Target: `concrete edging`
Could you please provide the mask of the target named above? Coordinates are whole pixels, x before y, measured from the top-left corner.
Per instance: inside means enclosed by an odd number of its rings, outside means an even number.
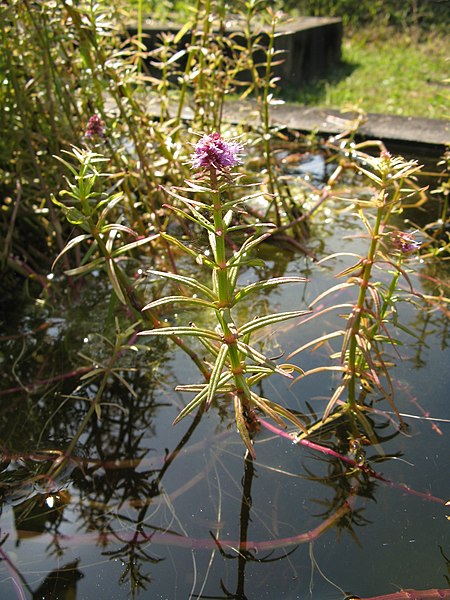
[[[365,121],[358,129],[358,137],[377,139],[397,144],[414,147],[426,147],[428,151],[441,152],[450,144],[450,120],[445,120],[369,113]],[[335,135],[345,132],[356,115],[351,113],[343,113],[336,110],[313,107],[308,107],[286,103],[275,105],[271,108],[271,124],[276,127],[292,129],[303,132],[310,132],[315,131],[320,134]],[[251,101],[245,102],[230,102],[225,104],[224,111],[224,117],[228,120],[239,121],[246,120],[253,121],[250,117],[257,109],[256,103]]]

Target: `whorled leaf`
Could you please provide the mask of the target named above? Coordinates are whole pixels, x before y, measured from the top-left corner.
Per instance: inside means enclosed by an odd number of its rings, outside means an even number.
[[[199,393],[182,409],[176,418],[172,423],[175,425],[202,403],[207,398],[209,385],[208,383],[198,385],[200,389]],[[225,373],[222,373],[216,386],[216,393],[223,392],[229,392],[232,390],[224,386],[232,379],[233,375],[230,371]],[[176,391],[190,391],[189,388],[194,389],[198,386],[177,386]]]
[[[252,283],[245,287],[240,289],[235,295],[233,299],[232,305],[234,305],[240,301],[249,294],[264,289],[269,289],[276,286],[291,283],[303,283],[309,280],[305,278],[301,277],[279,277],[277,278],[273,278],[268,280],[264,280]]]
[[[216,333],[208,329],[193,327],[186,327],[181,326],[177,327],[164,327],[138,332],[137,335],[142,336],[190,336],[215,340],[216,341],[221,341],[221,337]]]
[[[288,372],[279,367],[271,360],[266,357],[266,356],[247,344],[241,341],[237,340],[236,343],[238,350],[247,357],[250,358],[259,364],[269,368],[273,371],[283,376],[288,378],[292,378],[292,375]]]
[[[312,311],[290,311],[282,313],[271,314],[260,317],[257,317],[253,320],[245,324],[238,328],[238,333],[243,336],[247,335],[257,330],[283,321],[302,316],[311,312]]]
[[[192,288],[197,291],[209,298],[210,300],[215,301],[217,300],[216,296],[212,290],[206,286],[200,283],[194,278],[188,277],[173,273],[148,269],[146,273],[177,282],[188,287]]]
[[[215,308],[215,304],[208,301],[200,298],[196,298],[181,296],[167,296],[151,302],[143,307],[142,310],[143,311],[161,306],[168,304],[172,304],[176,303],[181,304],[196,306],[202,306],[207,308],[214,309]]]

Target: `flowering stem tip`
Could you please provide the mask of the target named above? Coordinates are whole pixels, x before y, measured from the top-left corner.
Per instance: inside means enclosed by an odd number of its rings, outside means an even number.
[[[227,171],[236,165],[242,163],[239,155],[243,153],[243,146],[239,143],[235,141],[227,141],[223,139],[219,133],[216,132],[208,135],[204,135],[195,145],[191,160],[192,168],[207,170],[212,168],[218,171]]]
[[[98,115],[95,114],[90,117],[85,133],[85,137],[89,139],[97,137],[99,138],[103,138],[105,134],[104,127],[104,123]]]

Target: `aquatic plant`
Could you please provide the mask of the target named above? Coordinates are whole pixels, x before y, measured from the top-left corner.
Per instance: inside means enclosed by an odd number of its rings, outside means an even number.
[[[198,264],[208,267],[211,273],[210,286],[204,285],[195,278],[151,269],[148,274],[175,282],[192,293],[182,296],[165,296],[146,305],[143,310],[153,310],[166,304],[203,307],[215,314],[216,328],[201,328],[192,323],[188,326],[177,326],[141,331],[140,336],[176,335],[197,338],[213,359],[209,380],[205,384],[178,386],[178,390],[196,392],[195,396],[181,412],[175,422],[179,421],[203,403],[207,410],[215,398],[222,396],[233,398],[237,428],[250,454],[255,456],[251,436],[258,427],[257,411],[262,411],[283,426],[281,415],[305,431],[304,425],[292,412],[272,401],[257,394],[251,387],[274,372],[289,378],[292,367],[288,365],[278,366],[250,343],[251,334],[261,329],[304,314],[304,310],[257,316],[251,321],[239,324],[233,314],[234,309],[248,296],[258,291],[283,284],[304,282],[302,277],[286,277],[261,281],[242,287],[238,285],[239,271],[251,264],[250,251],[269,236],[270,223],[255,223],[253,230],[239,246],[231,241],[236,232],[248,230],[248,226],[237,221],[251,195],[235,198],[235,189],[239,183],[240,176],[230,170],[239,163],[243,147],[235,140],[226,140],[217,132],[202,136],[195,146],[191,161],[192,167],[200,171],[195,179],[186,181],[186,187],[166,189],[169,195],[184,205],[185,211],[173,204],[166,206],[181,218],[191,222],[207,233],[211,259],[206,251],[199,253],[165,232],[161,232],[161,237],[187,254]],[[187,195],[193,192],[204,200],[194,200]],[[227,253],[227,244],[234,249]]]
[[[384,358],[386,353],[396,349],[399,342],[394,329],[406,331],[398,316],[400,302],[418,298],[410,279],[406,262],[409,255],[419,249],[421,245],[412,232],[395,230],[390,224],[393,215],[402,211],[406,201],[419,194],[417,203],[421,204],[420,191],[411,179],[421,170],[416,161],[407,161],[400,156],[394,157],[383,148],[377,157],[362,152],[369,143],[358,144],[343,142],[342,147],[346,153],[346,169],[350,166],[368,180],[371,186],[371,198],[341,198],[346,203],[350,203],[354,215],[361,219],[365,229],[368,247],[365,255],[340,252],[320,260],[321,264],[345,256],[356,258],[356,262],[339,273],[337,277],[347,277],[346,282],[331,286],[310,304],[314,312],[308,319],[317,318],[330,311],[351,309],[345,317],[345,325],[342,329],[329,333],[302,346],[290,354],[290,358],[306,349],[338,338],[342,339],[340,351],[331,356],[339,361],[335,366],[319,368],[313,372],[335,371],[341,374],[342,378],[331,397],[321,419],[326,422],[334,410],[347,410],[363,424],[367,435],[371,436],[371,428],[365,417],[366,399],[375,389],[389,402],[392,410],[401,419],[394,401],[394,390],[389,373],[391,361]],[[336,295],[346,297],[344,302],[323,308],[323,300]],[[357,291],[355,302],[349,301],[348,296],[353,289]],[[400,280],[406,281],[407,291],[400,288]],[[384,275],[387,268],[391,280],[386,282]],[[311,373],[306,372],[298,377],[297,381]]]
[[[81,245],[90,244],[79,266],[65,271],[65,275],[71,277],[84,276],[104,266],[116,298],[129,309],[130,314],[150,322],[154,328],[164,326],[152,311],[147,311],[143,317],[141,313],[143,304],[135,285],[139,282],[135,277],[131,278],[121,266],[120,259],[129,255],[137,248],[154,242],[159,236],[152,235],[144,237],[140,236],[128,226],[114,221],[114,210],[123,198],[122,192],[112,193],[97,191],[97,180],[106,175],[97,168],[107,161],[102,155],[88,150],[81,150],[74,147],[71,152],[65,152],[75,163],[74,165],[61,157],[56,157],[71,171],[76,183],[67,182],[69,189],[61,191],[61,197],[70,199],[64,203],[53,196],[52,200],[54,204],[60,207],[70,223],[79,227],[85,232],[72,238],[55,259],[53,266],[68,252]],[[173,341],[189,355],[202,373],[206,376],[208,371],[197,355],[178,336],[172,336]],[[124,245],[118,234],[129,236],[133,240]]]
[[[128,39],[111,9],[100,2],[11,1],[0,5],[4,112],[0,113],[7,143],[0,154],[5,199],[0,227],[6,241],[0,252],[1,268],[17,270],[27,278],[24,294],[30,297],[21,324],[2,322],[2,402],[0,469],[1,508],[12,517],[1,524],[0,560],[18,596],[47,594],[48,584],[60,578],[75,585],[85,565],[73,560],[38,583],[35,568],[29,585],[25,534],[45,535],[46,548],[60,559],[70,546],[89,545],[89,556],[110,563],[134,596],[156,582],[151,573],[172,549],[192,550],[192,582],[186,583],[191,597],[245,596],[249,563],[255,568],[275,562],[292,569],[292,581],[303,582],[286,559],[300,545],[309,545],[312,572],[321,572],[311,546],[331,527],[358,540],[372,515],[364,511],[382,486],[399,491],[402,512],[408,495],[443,507],[440,490],[387,471],[388,461],[401,460],[405,417],[392,391],[411,402],[433,434],[444,435],[428,408],[396,375],[394,361],[403,357],[406,335],[414,340],[413,364],[425,365],[424,351],[433,333],[444,351],[448,341],[448,286],[433,269],[448,252],[448,189],[445,170],[437,179],[442,200],[435,223],[423,226],[397,218],[405,206],[425,202],[425,193],[414,179],[419,165],[389,154],[380,142],[356,143],[360,113],[335,140],[296,137],[293,145],[271,123],[269,110],[276,100],[277,24],[280,17],[267,2],[249,0],[235,4],[239,32],[226,37],[227,3],[197,0],[179,35],[164,36],[155,50],[145,48],[141,0],[137,38]],[[324,256],[327,238],[314,234],[329,220],[332,229],[343,214],[359,224],[358,250]],[[222,117],[225,99],[232,93],[256,99],[255,120],[229,127]],[[300,167],[314,151],[325,157],[322,181],[289,176],[289,163]],[[214,592],[205,587],[216,558],[237,564],[235,583],[219,574]],[[315,391],[302,394],[299,382],[316,374],[327,380],[320,410],[315,408]],[[279,299],[289,305],[275,308],[277,286],[289,284],[302,293]],[[300,346],[286,359],[283,336],[289,331],[289,343]],[[186,425],[186,430],[170,427],[171,409]],[[336,261],[344,262],[338,285],[330,274]],[[288,513],[301,499],[301,522]],[[179,38],[191,28],[191,40],[180,50]],[[204,570],[196,550],[208,551]],[[405,326],[402,304],[414,315]],[[322,329],[306,338],[311,321]],[[315,364],[305,352],[322,350]],[[382,444],[400,442],[385,455]],[[192,122],[185,121],[186,107],[192,107]],[[363,193],[355,191],[353,181],[364,184]],[[293,263],[292,250],[305,253]],[[425,282],[417,293],[416,278]]]

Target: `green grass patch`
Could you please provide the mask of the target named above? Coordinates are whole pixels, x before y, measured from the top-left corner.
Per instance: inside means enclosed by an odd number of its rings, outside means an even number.
[[[449,72],[450,43],[444,35],[431,32],[423,39],[415,39],[415,35],[389,30],[366,30],[349,36],[343,43],[343,63],[338,67],[325,79],[315,81],[298,90],[291,90],[285,95],[286,99],[304,104],[341,109],[349,105],[359,107],[367,112],[375,112],[409,116],[417,116],[433,118],[447,118],[449,114],[450,85]]]

